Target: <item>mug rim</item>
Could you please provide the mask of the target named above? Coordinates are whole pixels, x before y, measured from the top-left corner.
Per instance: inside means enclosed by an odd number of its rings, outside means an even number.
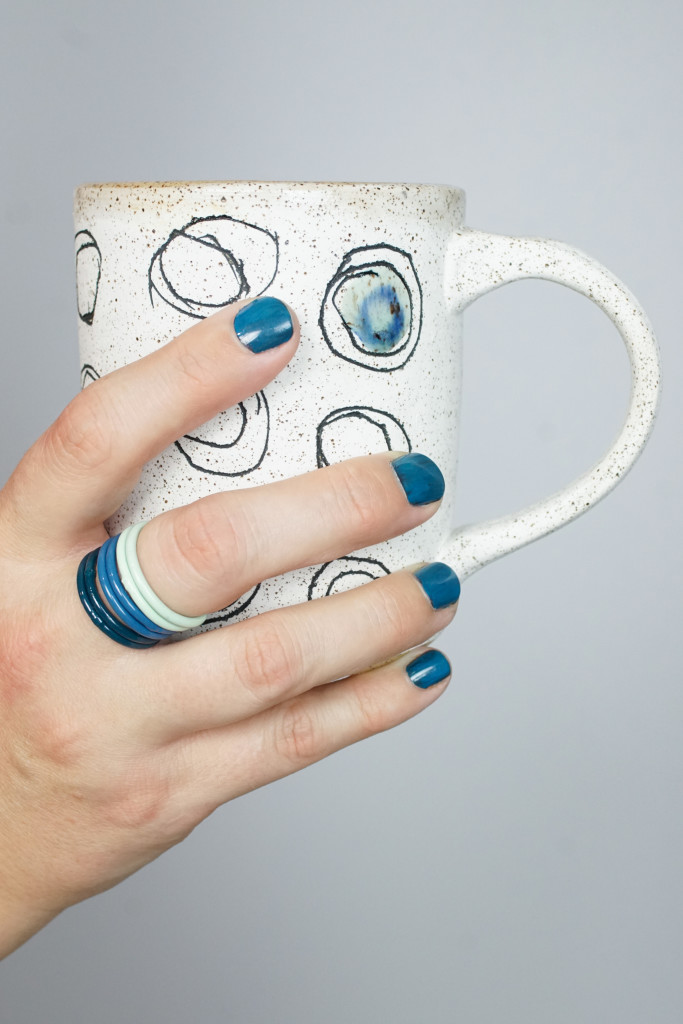
[[[377,189],[409,188],[414,189],[433,189],[463,193],[463,188],[442,183],[412,182],[333,181],[308,180],[235,179],[217,180],[207,179],[179,180],[175,181],[153,180],[111,182],[86,182],[75,187],[77,191],[88,189],[143,189],[152,187],[161,189],[182,188],[205,186],[223,187],[238,186],[259,186],[292,187],[305,189],[352,188],[371,187]]]

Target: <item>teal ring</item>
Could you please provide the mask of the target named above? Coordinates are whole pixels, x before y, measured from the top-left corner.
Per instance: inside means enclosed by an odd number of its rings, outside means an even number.
[[[137,649],[155,646],[159,640],[147,639],[134,632],[117,620],[105,606],[97,590],[95,579],[97,558],[99,549],[95,549],[84,556],[79,565],[77,576],[77,588],[80,600],[89,617],[101,631],[122,645]]]

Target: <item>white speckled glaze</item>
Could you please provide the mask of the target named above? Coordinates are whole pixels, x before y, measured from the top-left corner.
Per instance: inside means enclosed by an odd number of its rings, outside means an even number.
[[[440,559],[449,562],[463,579],[485,564],[568,523],[605,496],[636,460],[652,429],[659,389],[658,349],[647,317],[629,290],[595,260],[563,243],[534,238],[510,238],[464,227],[464,192],[441,185],[284,182],[174,182],[88,185],[76,189],[75,212],[79,334],[83,384],[158,348],[197,320],[236,298],[270,294],[286,300],[297,312],[302,326],[300,349],[268,388],[176,443],[146,465],[135,489],[107,525],[111,532],[216,491],[256,485],[312,470],[329,462],[385,448],[420,451],[434,459],[446,475],[446,496],[436,516],[418,529],[331,564],[300,570],[266,581],[203,625],[205,629],[271,608],[320,596],[415,562]],[[469,303],[494,288],[521,278],[541,278],[561,283],[589,297],[604,310],[620,331],[632,364],[632,394],[626,421],[614,445],[597,465],[565,489],[515,515],[454,530],[452,526],[460,400],[462,312]],[[376,289],[395,298],[396,317],[373,312],[375,334],[366,343],[352,313]]]

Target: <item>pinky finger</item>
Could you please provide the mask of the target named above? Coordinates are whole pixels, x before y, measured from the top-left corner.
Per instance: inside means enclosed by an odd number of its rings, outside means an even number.
[[[189,784],[205,815],[227,801],[307,766],[342,748],[395,726],[412,717],[431,704],[443,693],[450,679],[451,667],[446,657],[434,648],[418,647],[380,666],[335,682],[317,687],[238,723],[190,736],[179,742],[186,747],[184,760],[191,773]]]

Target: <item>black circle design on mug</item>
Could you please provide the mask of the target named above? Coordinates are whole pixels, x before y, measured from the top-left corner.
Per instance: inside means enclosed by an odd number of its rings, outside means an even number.
[[[87,230],[80,230],[75,236],[76,280],[77,304],[79,319],[88,325],[92,325],[94,318],[99,289],[101,275],[102,257],[98,243],[91,232]]]
[[[225,215],[195,218],[180,229],[174,229],[152,258],[148,274],[149,295],[153,306],[156,295],[179,312],[200,320],[236,300],[251,296],[256,297],[267,290],[277,274],[279,251],[277,236],[266,229]]]
[[[81,375],[80,379],[81,389],[85,388],[87,385],[100,378],[99,372],[89,363],[85,363],[81,368]]]
[[[367,406],[347,406],[332,411],[319,423],[316,434],[316,459],[318,468],[359,455],[371,454],[379,450],[384,442],[388,450],[403,450],[412,451],[412,444],[404,426],[393,414]]]
[[[267,452],[270,429],[270,413],[265,393],[260,391],[237,405],[222,412],[201,427],[199,433],[184,436],[174,443],[194,469],[215,475],[230,477],[244,476],[258,468],[261,464]]]
[[[308,601],[349,590],[362,583],[390,574],[390,570],[379,560],[367,557],[346,556],[324,564],[314,573],[308,588]]]
[[[319,320],[319,326],[328,345],[335,354],[359,366],[381,372],[391,372],[405,365],[415,350],[422,329],[422,289],[410,254],[394,246],[383,244],[358,247],[347,254],[326,289]]]
[[[257,583],[252,589],[225,608],[211,615],[206,618],[204,624],[214,623],[227,621],[238,616],[247,609],[254,599],[260,588],[261,583]]]

